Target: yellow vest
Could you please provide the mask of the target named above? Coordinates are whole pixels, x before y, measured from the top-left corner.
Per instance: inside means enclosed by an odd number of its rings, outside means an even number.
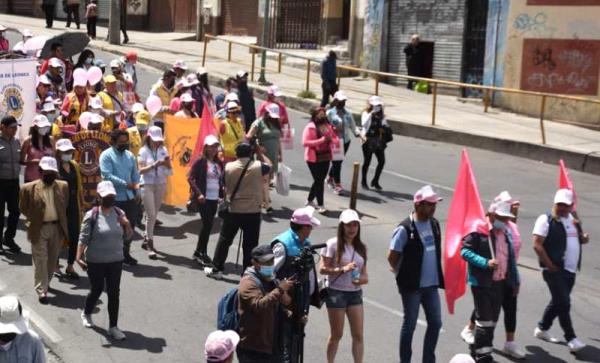
[[[235,122],[226,117],[225,122],[225,133],[221,134],[220,137],[221,143],[223,147],[223,153],[225,157],[233,158],[236,157],[235,148],[238,143],[244,140],[245,134],[243,126],[241,120]]]
[[[102,91],[97,94],[98,97],[100,97],[103,103],[103,109],[111,111],[115,111],[115,105],[112,97],[105,91]],[[105,117],[102,127],[102,131],[111,132],[117,125],[115,125],[116,121],[114,116],[109,117]],[[121,102],[121,106],[123,106],[123,97],[122,93],[118,92],[116,98]]]
[[[142,146],[142,139],[140,134],[139,131],[136,126],[134,126],[129,128],[128,127],[127,131],[129,135],[129,140],[130,146],[129,150],[137,157]]]
[[[169,106],[172,98],[174,98],[178,91],[176,87],[173,87],[170,91],[164,88],[162,80],[159,80],[152,88],[150,94],[154,94],[160,98],[163,106]],[[164,120],[164,112],[159,112],[152,118],[159,120]]]
[[[69,113],[64,124],[67,125],[73,125],[78,123],[79,117],[82,113],[88,110],[89,97],[86,93],[84,100],[83,105],[81,105],[77,96],[73,91],[67,95],[69,102],[70,106]]]

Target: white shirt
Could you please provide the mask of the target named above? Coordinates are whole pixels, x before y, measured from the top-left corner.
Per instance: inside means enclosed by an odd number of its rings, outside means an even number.
[[[576,273],[580,252],[580,245],[578,231],[573,221],[574,219],[570,213],[566,218],[562,217],[560,218],[567,235],[567,243],[564,258],[564,269],[572,273]],[[533,231],[533,234],[539,236],[546,237],[549,229],[548,218],[545,213],[537,218]]]
[[[138,160],[143,168],[150,165],[157,161],[163,161],[169,155],[166,147],[162,146],[158,148],[155,155],[147,145],[144,145],[141,149],[138,156]],[[141,184],[166,184],[168,176],[172,175],[172,169],[167,168],[164,166],[160,166],[141,175]]]
[[[219,194],[220,184],[219,180],[221,177],[222,172],[217,164],[209,161],[207,163],[206,195],[204,196],[208,200],[219,200]]]
[[[361,123],[360,134],[364,137],[368,131],[371,125],[372,112],[363,111],[362,115],[361,116]],[[386,119],[385,116],[382,120],[382,125],[384,126],[388,126],[388,124]]]

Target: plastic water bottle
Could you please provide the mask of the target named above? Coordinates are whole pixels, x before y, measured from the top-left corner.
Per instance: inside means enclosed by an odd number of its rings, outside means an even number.
[[[356,283],[359,281],[360,277],[361,274],[359,269],[357,268],[355,269],[353,269],[351,273],[351,277],[353,282]]]

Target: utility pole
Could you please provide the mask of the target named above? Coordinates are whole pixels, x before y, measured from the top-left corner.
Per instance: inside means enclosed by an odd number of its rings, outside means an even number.
[[[121,0],[110,0],[109,7],[109,24],[108,39],[110,44],[120,45],[120,34],[121,8]]]
[[[204,37],[204,27],[203,6],[203,0],[196,0],[196,18],[197,16],[196,23],[196,41],[202,41]]]
[[[265,4],[263,19],[262,39],[261,44],[262,47],[266,47],[268,42],[268,38],[270,25],[270,0],[264,0]],[[258,83],[264,85],[268,83],[265,77],[265,73],[267,53],[266,50],[263,49],[261,53],[261,67],[259,79],[258,78]]]

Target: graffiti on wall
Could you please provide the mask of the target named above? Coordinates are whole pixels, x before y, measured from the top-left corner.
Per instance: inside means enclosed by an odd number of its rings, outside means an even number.
[[[372,0],[367,3],[365,10],[363,41],[363,52],[361,56],[361,65],[365,68],[376,70],[380,70],[381,54],[381,47],[383,27],[384,6],[385,0]]]
[[[539,36],[551,36],[556,32],[557,28],[551,27],[548,23],[548,17],[545,13],[539,12],[538,14],[532,15],[525,13],[518,14],[513,23],[513,27],[514,31],[518,33],[519,36],[522,36],[526,34],[530,35]]]
[[[600,63],[600,41],[594,40],[560,39],[524,39],[521,79],[521,88],[527,90],[554,93],[585,95],[596,95],[598,91],[598,82]]]

